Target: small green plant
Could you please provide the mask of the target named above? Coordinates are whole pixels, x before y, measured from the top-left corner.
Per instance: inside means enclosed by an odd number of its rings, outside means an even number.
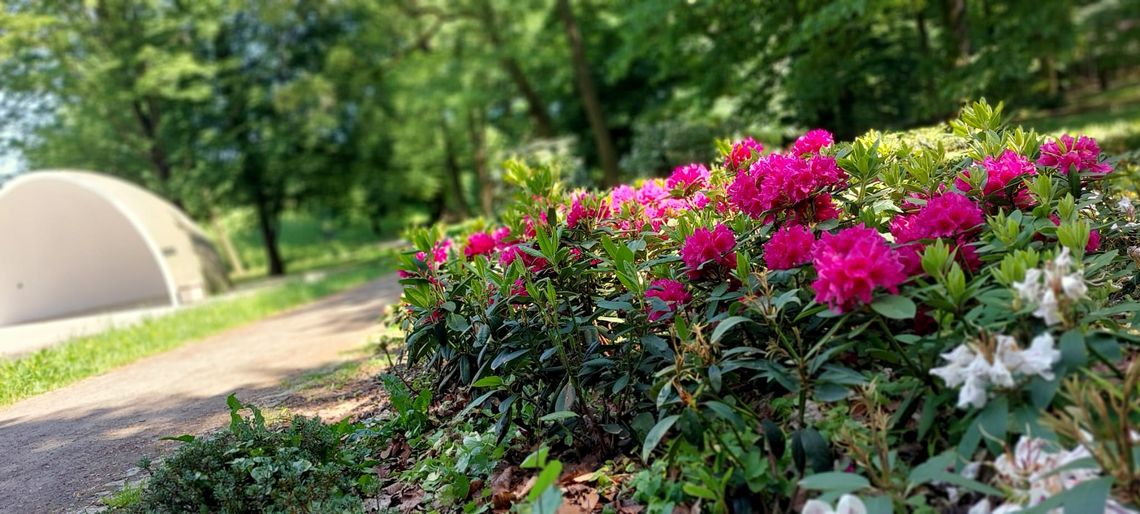
[[[139,512],[282,512],[298,513],[358,511],[363,508],[361,497],[374,491],[377,482],[371,471],[370,448],[349,436],[363,427],[345,421],[325,426],[318,418],[294,417],[288,425],[275,429],[267,426],[260,409],[243,404],[231,395],[227,400],[231,415],[229,431],[212,437],[198,438],[186,435],[172,438],[186,443],[159,466],[133,509]],[[243,416],[242,411],[249,409],[251,415]]]
[[[114,493],[101,499],[103,504],[113,509],[122,509],[140,503],[142,499],[142,493],[145,487],[139,483],[134,485],[128,485]]]

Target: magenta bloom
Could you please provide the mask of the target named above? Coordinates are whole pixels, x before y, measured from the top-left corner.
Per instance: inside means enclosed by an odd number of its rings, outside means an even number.
[[[680,188],[687,191],[694,188],[698,189],[706,186],[710,177],[710,172],[704,165],[697,163],[694,163],[675,168],[666,182],[667,189],[672,190]]]
[[[735,170],[751,159],[760,155],[763,150],[763,145],[750,137],[743,139],[734,143],[731,152],[725,158],[725,168]]]
[[[947,192],[929,199],[924,207],[914,214],[897,216],[891,223],[891,232],[899,246],[898,252],[907,274],[914,275],[922,272],[921,253],[924,248],[921,240],[948,238],[957,249],[959,258],[972,270],[976,270],[981,264],[968,240],[984,221],[983,213],[977,205],[966,196],[953,192]]]
[[[811,230],[801,225],[786,224],[772,235],[768,242],[763,245],[763,258],[768,268],[775,270],[784,270],[798,267],[811,261],[811,249],[816,240]]]
[[[635,190],[629,186],[623,184],[612,189],[610,193],[610,201],[615,210],[620,210],[624,203],[636,201],[637,197],[637,194]]]
[[[441,264],[447,261],[448,255],[448,251],[452,245],[452,241],[445,238],[434,245],[432,252],[433,259],[436,264]]]
[[[689,301],[690,297],[682,283],[675,280],[667,279],[658,279],[653,281],[645,294],[648,305],[648,317],[650,321],[655,321],[664,316],[675,311]],[[664,302],[666,308],[662,310],[654,306],[654,302],[649,302],[648,298],[657,298]]]
[[[588,194],[583,194],[573,197],[571,208],[567,216],[567,228],[574,229],[583,221],[595,220],[605,218],[610,215],[609,207],[604,200],[597,200]]]
[[[484,232],[477,232],[472,234],[468,237],[467,244],[464,250],[464,254],[468,258],[478,255],[490,255],[495,249],[495,241],[491,234]]]
[[[833,135],[828,131],[821,129],[815,129],[807,132],[796,140],[791,149],[791,154],[797,156],[801,156],[805,154],[818,154],[822,148],[832,145],[834,141]]]
[[[660,180],[646,180],[641,187],[637,191],[636,199],[643,206],[653,205],[659,201],[669,197],[668,191],[663,188]]]
[[[988,196],[998,193],[1005,189],[1010,182],[1019,177],[1026,177],[1036,174],[1036,168],[1033,162],[1011,150],[1006,149],[997,159],[991,156],[985,158],[982,164],[987,173],[987,178],[983,188],[983,195]],[[1023,185],[1020,185],[1013,193],[1013,204],[1020,207],[1028,207],[1027,203],[1032,201]],[[961,191],[966,192],[971,191],[971,186],[961,178],[956,178],[955,187]],[[969,169],[963,172],[969,177]]]
[[[872,295],[876,288],[882,288],[897,294],[898,286],[907,279],[897,255],[878,232],[858,224],[834,234],[826,233],[813,245],[813,262],[819,277],[811,284],[816,293],[815,301],[827,304],[835,312],[845,312],[860,304],[866,304],[872,302]]]
[[[1106,163],[1099,162],[1100,149],[1095,140],[1087,136],[1079,136],[1075,139],[1070,135],[1066,134],[1045,144],[1040,148],[1041,154],[1037,161],[1039,165],[1058,168],[1061,173],[1066,174],[1073,172],[1090,171],[1094,173],[1106,174],[1112,171],[1111,166]]]
[[[736,242],[734,233],[727,226],[718,223],[714,229],[698,228],[685,241],[681,251],[681,258],[688,268],[690,276],[694,278],[700,277],[702,273],[702,266],[709,262],[728,268],[734,267],[736,263],[734,251]]]
[[[494,241],[496,249],[502,249],[510,244],[509,238],[511,233],[509,227],[504,226],[494,230],[491,234]]]
[[[740,172],[727,190],[730,201],[745,213],[756,219],[766,215],[771,216],[778,211],[796,208],[798,204],[834,187],[840,187],[845,184],[846,174],[837,166],[834,157],[813,156],[807,160],[785,155],[773,154],[756,161],[747,172]]]

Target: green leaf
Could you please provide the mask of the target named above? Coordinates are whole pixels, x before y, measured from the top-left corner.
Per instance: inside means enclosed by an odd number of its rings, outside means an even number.
[[[560,461],[555,460],[548,463],[542,470],[535,481],[528,495],[529,501],[536,501],[546,490],[549,487],[555,483],[561,473],[562,465]]]
[[[491,367],[493,369],[497,369],[503,365],[529,352],[530,350],[526,348],[518,350],[508,353],[499,353],[492,362]]]
[[[870,482],[865,478],[856,474],[837,471],[813,474],[804,478],[799,482],[800,486],[806,489],[836,492],[841,494],[856,491],[870,487]]]
[[[501,377],[492,375],[484,377],[473,383],[471,387],[478,388],[497,387],[503,384],[503,380]]]
[[[194,435],[187,434],[176,436],[168,436],[160,438],[160,440],[167,441],[177,441],[185,443],[193,442],[196,439]]]
[[[901,320],[914,318],[916,311],[916,306],[914,302],[907,297],[896,295],[891,295],[876,299],[871,305],[873,310],[887,318]]]
[[[711,410],[719,416],[739,427],[743,427],[744,423],[741,417],[729,406],[719,401],[709,401],[704,404]]]
[[[709,380],[710,384],[714,391],[719,393],[721,389],[722,385],[722,374],[720,369],[716,364],[709,366],[708,370]]]
[[[664,417],[652,427],[646,436],[642,451],[642,457],[643,461],[648,462],[649,457],[652,452],[658,445],[671,427],[676,423],[680,416],[678,415],[672,415]]]
[[[683,491],[687,494],[694,497],[714,501],[718,499],[715,493],[706,487],[700,485],[689,483],[685,483],[682,487]]]
[[[717,343],[734,327],[738,324],[751,321],[751,319],[743,316],[733,316],[721,321],[717,326],[712,335],[711,340],[712,343]]]
[[[578,414],[572,411],[557,411],[543,416],[539,418],[539,421],[558,421],[573,418],[578,416]]]
[[[520,465],[521,468],[528,469],[535,469],[545,467],[550,448],[546,446],[542,446],[528,455]]]

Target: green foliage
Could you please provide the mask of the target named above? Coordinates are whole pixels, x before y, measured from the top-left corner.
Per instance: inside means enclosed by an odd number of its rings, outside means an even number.
[[[963,507],[983,497],[1026,507],[1023,480],[1005,475],[965,476],[951,470],[971,461],[991,467],[1015,446],[1022,460],[1026,445],[1052,445],[1031,455],[1064,460],[1092,419],[1120,417],[1111,413],[1047,423],[1049,413],[1078,412],[1084,404],[1056,394],[1061,382],[1096,384],[1100,374],[1126,390],[1134,385],[1118,367],[1133,353],[1137,264],[1121,252],[1138,242],[1128,173],[1062,172],[1043,157],[1055,141],[1005,124],[1001,108],[979,100],[950,125],[907,133],[872,133],[810,153],[763,157],[764,181],[793,180],[765,167],[800,158],[822,167],[834,162],[845,174],[836,190],[811,190],[792,210],[828,192],[839,213],[823,220],[773,209],[757,214],[743,210],[753,198],[736,187],[749,177],[714,162],[695,187],[648,181],[599,193],[561,188],[554,169],[510,163],[510,180],[520,188],[501,228],[468,225],[466,238],[446,239],[438,228],[408,234],[416,249],[401,258],[409,363],[434,370],[440,391],[469,391],[475,397],[459,415],[494,424],[500,438],[517,428],[535,444],[596,447],[635,456],[652,467],[633,486],[652,508],[693,501],[717,513],[764,507],[780,513],[799,508],[800,490],[817,491],[824,502],[855,493],[871,512],[900,511],[908,505],[933,511]],[[897,287],[878,288],[842,307],[827,304],[829,264],[841,276],[869,277],[894,261],[900,268],[909,249],[914,260]],[[872,260],[854,255],[828,264],[825,243],[864,229],[880,234],[890,251]],[[792,219],[812,234],[812,252],[802,265],[774,266],[775,237]],[[681,258],[705,242],[696,231],[718,224],[733,232],[731,252],[696,265]],[[1089,502],[1102,490],[1097,474],[1120,474],[1119,454],[1106,450],[1084,493],[1066,493],[1059,502]],[[907,240],[908,223],[931,223],[935,234]],[[997,158],[1016,159],[1019,175],[1004,179]],[[1131,488],[1122,481],[1112,488],[1113,498],[1132,502]],[[668,464],[668,480],[650,476],[659,460]],[[543,510],[547,492],[534,492],[529,508]],[[971,492],[969,500],[946,493],[946,483]],[[1089,150],[1085,167],[1111,162]],[[681,292],[657,296],[666,278]],[[1127,431],[1117,426],[1105,441],[1119,441]],[[708,204],[684,204],[699,191]],[[951,235],[936,230],[969,221]],[[658,208],[667,201],[683,207]]]
[[[375,478],[372,473],[368,448],[347,443],[353,434],[364,427],[344,422],[327,426],[315,418],[294,417],[286,427],[274,429],[267,426],[257,407],[244,405],[231,395],[227,401],[232,416],[228,432],[206,438],[190,438],[155,470],[143,493],[141,502],[131,507],[132,512],[311,512],[356,511],[362,509],[361,495],[373,492]],[[247,417],[241,413],[247,408],[252,414]]]

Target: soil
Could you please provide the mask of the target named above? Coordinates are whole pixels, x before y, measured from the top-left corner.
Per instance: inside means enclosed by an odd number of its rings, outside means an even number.
[[[383,307],[398,300],[400,289],[395,275],[316,302],[185,346],[26,400],[0,410],[0,513],[58,512],[78,510],[136,474],[140,457],[158,458],[180,443],[160,440],[164,436],[206,433],[229,421],[224,398],[234,392],[243,402],[266,406],[296,405],[294,412],[316,414],[333,420],[368,406],[361,403],[372,397],[356,387],[344,388],[348,395],[329,391],[323,398],[307,398],[286,386],[309,374],[357,358],[375,331]]]

